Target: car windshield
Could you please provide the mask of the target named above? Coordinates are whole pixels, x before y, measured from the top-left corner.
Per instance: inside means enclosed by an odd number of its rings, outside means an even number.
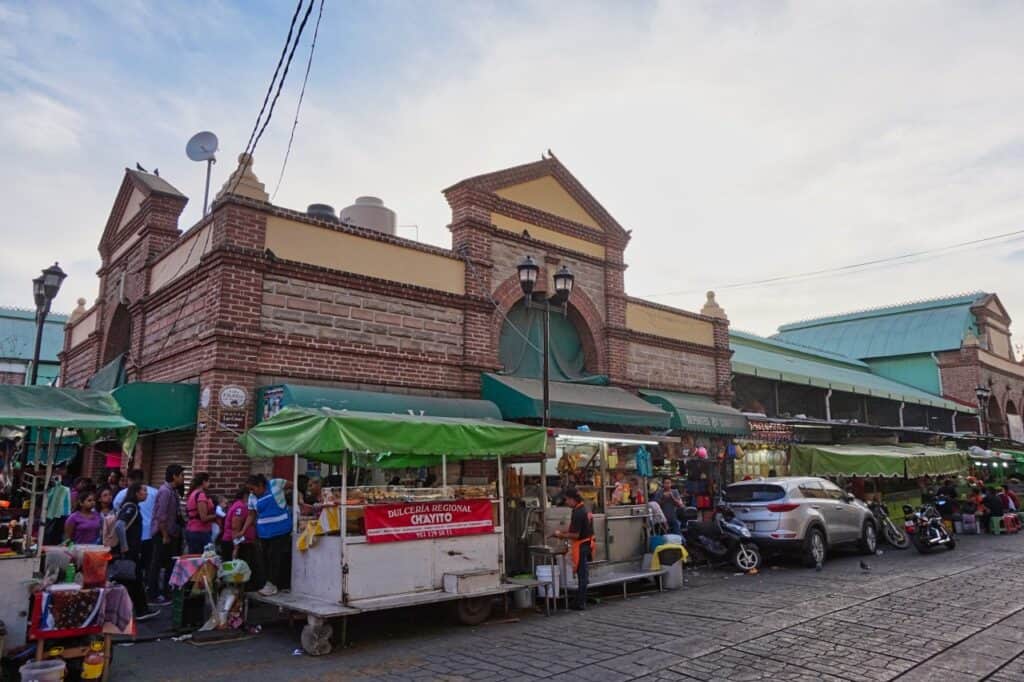
[[[784,488],[778,485],[766,484],[735,484],[726,487],[726,499],[730,502],[767,502],[782,499],[786,493]]]

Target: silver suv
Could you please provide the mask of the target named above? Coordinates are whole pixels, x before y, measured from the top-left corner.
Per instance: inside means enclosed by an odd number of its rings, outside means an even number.
[[[865,554],[875,553],[877,544],[877,528],[873,514],[865,504],[826,479],[811,477],[779,477],[738,482],[726,487],[726,500],[739,519],[750,529],[754,541],[766,552],[781,552],[798,553],[808,567],[819,565],[824,561],[830,548],[842,545],[856,545]]]

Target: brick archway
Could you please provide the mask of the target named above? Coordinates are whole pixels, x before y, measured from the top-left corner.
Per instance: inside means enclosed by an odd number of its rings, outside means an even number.
[[[568,305],[569,318],[579,333],[584,354],[584,360],[587,371],[597,374],[608,374],[604,343],[603,322],[598,309],[591,298],[582,290],[574,289]],[[503,280],[492,295],[497,307],[492,317],[491,338],[492,347],[498,350],[500,343],[500,335],[505,318],[513,307],[524,298],[518,279],[518,273]],[[542,267],[538,277],[538,286],[543,287],[548,280],[547,268]],[[545,291],[539,287],[537,291]]]

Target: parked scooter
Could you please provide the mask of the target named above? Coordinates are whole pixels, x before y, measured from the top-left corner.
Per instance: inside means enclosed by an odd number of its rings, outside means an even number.
[[[873,514],[882,537],[889,545],[897,549],[905,549],[909,547],[910,542],[907,536],[902,529],[894,523],[889,515],[887,506],[877,501],[872,501],[867,504]]]
[[[938,511],[931,504],[924,504],[917,511],[908,505],[904,505],[903,509],[905,517],[904,528],[917,550],[921,553],[927,553],[937,547],[945,547],[951,551],[955,548],[956,540],[947,530]]]
[[[713,520],[706,522],[696,520],[698,510],[690,508],[686,510],[686,525],[684,531],[684,541],[693,562],[719,566],[730,564],[739,571],[746,572],[761,568],[762,558],[759,548],[752,540],[750,531],[734,514],[726,504],[720,504],[716,507]]]

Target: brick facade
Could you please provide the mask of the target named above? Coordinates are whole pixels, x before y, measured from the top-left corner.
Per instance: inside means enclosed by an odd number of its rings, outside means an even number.
[[[515,266],[529,253],[543,268],[540,290],[546,289],[552,273],[565,264],[576,274],[576,288],[567,308],[583,344],[587,369],[630,389],[648,387],[699,393],[730,402],[727,323],[716,320],[713,348],[639,334],[626,327],[623,255],[629,235],[552,156],[540,162],[470,179],[444,191],[452,209],[452,251],[321,220],[229,192],[215,201],[208,216],[182,236],[176,222],[186,200],[166,184],[132,171],[127,172],[99,246],[103,260],[96,332],[72,348],[70,326],[61,366],[65,386],[81,386],[107,360],[124,351],[130,381],[194,382],[215,397],[225,385],[241,386],[254,402],[259,386],[289,382],[460,397],[478,397],[481,372],[499,371],[498,342],[506,313],[522,298]],[[357,235],[402,249],[425,251],[465,263],[464,293],[457,294],[278,258],[265,247],[269,217]],[[250,470],[250,463],[236,444],[237,431],[209,410],[196,431],[143,435],[135,456],[145,469],[159,468],[175,458],[211,474],[214,488],[222,492],[238,484]],[[600,226],[598,230],[498,196],[493,189],[551,174]],[[555,232],[602,247],[604,259],[491,225],[491,214],[499,214]],[[189,262],[156,286],[153,275],[164,262]],[[146,195],[136,215],[124,215],[136,192]],[[150,471],[151,480],[160,481],[163,472]]]

